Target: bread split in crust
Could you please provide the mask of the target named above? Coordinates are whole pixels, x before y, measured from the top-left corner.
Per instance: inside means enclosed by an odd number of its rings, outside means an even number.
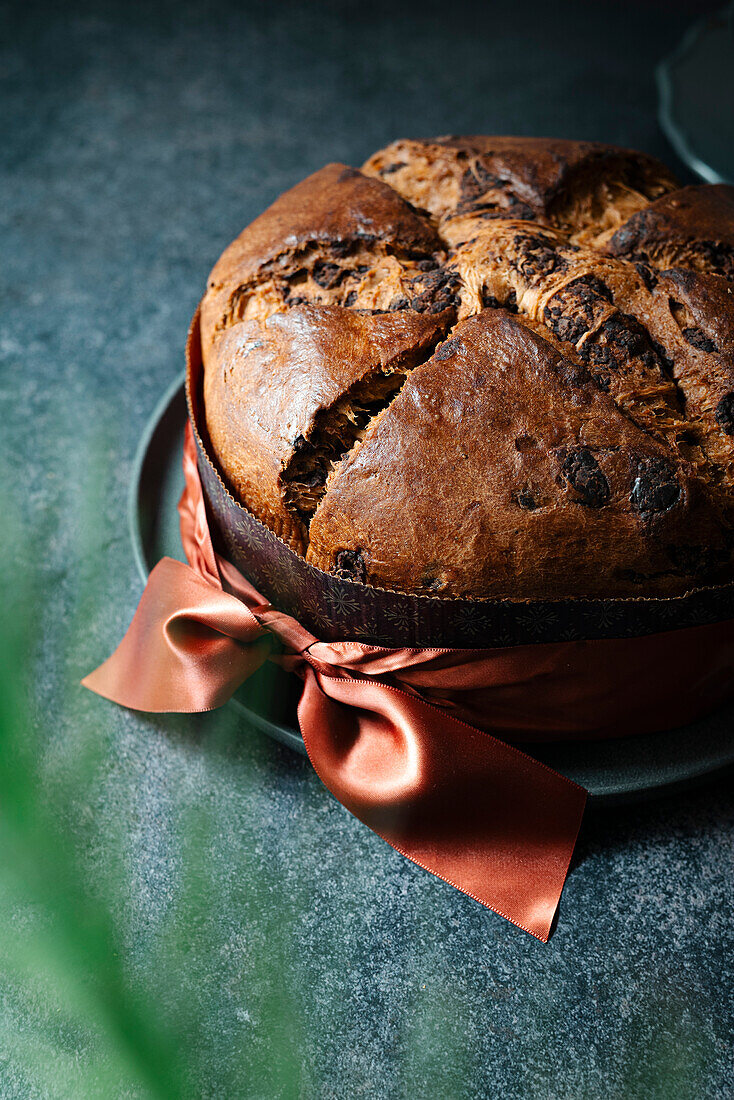
[[[320,569],[379,587],[445,597],[564,598],[578,596],[667,595],[731,577],[734,472],[734,188],[711,186],[678,188],[666,166],[643,154],[594,143],[522,138],[469,137],[397,142],[371,157],[361,170],[331,164],[284,194],[231,244],[213,270],[201,311],[206,424],[216,458],[234,494],[265,524]]]

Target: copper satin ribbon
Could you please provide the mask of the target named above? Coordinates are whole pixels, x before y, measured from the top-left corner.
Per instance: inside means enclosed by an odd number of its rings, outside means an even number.
[[[324,643],[266,602],[233,565],[215,553],[211,541],[191,425],[187,424],[184,452],[185,489],[179,504],[182,541],[189,565],[164,557],[153,570],[129,630],[112,656],[82,682],[87,688],[124,706],[150,712],[201,712],[220,706],[269,658],[298,673],[304,681],[297,715],[308,755],[321,780],[344,806],[403,855],[546,943],[585,809],[585,790],[487,731],[529,741],[574,736],[616,736],[679,725],[721,701],[730,693],[734,663],[734,623],[721,623],[637,638],[555,643],[480,650],[388,649],[355,642]]]

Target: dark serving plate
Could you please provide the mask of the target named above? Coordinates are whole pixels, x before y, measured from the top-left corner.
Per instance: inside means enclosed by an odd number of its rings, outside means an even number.
[[[734,703],[689,726],[649,735],[598,741],[527,745],[527,752],[585,787],[595,803],[625,802],[674,791],[734,765]],[[128,521],[137,567],[144,582],[157,560],[166,555],[183,560],[176,505],[183,489],[181,454],[187,413],[183,375],[172,384],[152,414],[137,449],[130,488]],[[237,708],[246,723],[299,752],[306,753],[295,716],[301,682],[269,662],[239,690],[227,706]]]

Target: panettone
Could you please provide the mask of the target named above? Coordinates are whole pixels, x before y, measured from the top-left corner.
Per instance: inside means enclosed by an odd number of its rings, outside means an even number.
[[[564,598],[578,596],[670,595],[731,578],[734,461],[734,187],[679,187],[666,167],[644,154],[593,143],[519,138],[468,137],[396,142],[356,169],[330,164],[283,195],[228,247],[211,274],[201,313],[206,425],[214,456],[232,492],[254,515],[317,568],[378,587],[443,597]]]

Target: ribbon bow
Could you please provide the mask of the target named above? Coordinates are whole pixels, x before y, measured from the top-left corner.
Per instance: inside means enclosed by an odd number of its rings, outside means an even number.
[[[320,779],[346,808],[406,857],[546,943],[584,811],[586,791],[510,745],[469,724],[425,696],[432,689],[440,693],[462,677],[469,688],[475,679],[476,651],[433,649],[388,649],[355,642],[322,643],[291,617],[274,610],[235,567],[213,551],[191,427],[187,425],[184,453],[185,489],[179,504],[182,540],[189,565],[164,557],[153,570],[129,630],[112,656],[82,682],[87,688],[126,707],[153,712],[202,712],[222,705],[265,660],[275,660],[304,679],[297,717],[308,755]]]

